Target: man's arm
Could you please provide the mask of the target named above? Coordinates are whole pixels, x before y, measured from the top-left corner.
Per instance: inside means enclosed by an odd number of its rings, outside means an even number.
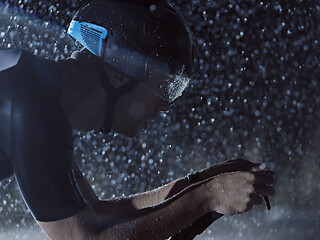
[[[182,193],[161,204],[158,204],[152,207],[126,212],[123,208],[125,204],[121,201],[116,202],[112,201],[103,201],[104,207],[111,211],[100,215],[89,202],[85,209],[76,215],[65,219],[52,222],[37,222],[48,235],[52,239],[117,239],[164,239],[172,235],[176,232],[185,227],[205,213],[204,203],[202,203],[204,198],[193,199],[195,195],[195,189],[189,188]]]
[[[99,200],[89,183],[83,178],[79,180],[82,192],[86,198],[91,204],[98,216],[103,216],[113,214],[119,214],[119,209],[124,212],[136,211],[135,210],[153,206],[159,204],[177,194],[187,188],[193,185],[211,178],[221,173],[237,171],[250,171],[259,167],[260,164],[250,162],[250,161],[239,159],[237,159],[213,165],[203,170],[199,171],[195,178],[194,176],[181,178],[148,192],[141,193],[122,198],[108,199],[110,200]]]
[[[160,204],[155,205],[152,207],[131,211],[127,213],[123,211],[121,201],[117,203],[111,203],[113,210],[106,214],[104,217],[98,214],[89,203],[85,210],[74,216],[66,219],[47,223],[39,222],[40,225],[52,239],[95,239],[164,239],[183,229],[200,217],[209,212],[215,211],[222,214],[231,214],[241,213],[250,210],[254,204],[261,204],[262,200],[258,195],[265,195],[269,196],[274,194],[273,188],[267,185],[273,183],[273,178],[267,174],[261,173],[239,172],[232,172],[219,175],[211,179],[193,185]],[[105,206],[109,204],[109,201],[104,201]]]

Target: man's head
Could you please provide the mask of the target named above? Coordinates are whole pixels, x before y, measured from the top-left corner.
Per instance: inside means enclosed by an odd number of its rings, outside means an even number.
[[[68,30],[69,35],[79,44],[104,62],[106,72],[116,72],[120,78],[110,78],[103,84],[108,96],[109,103],[104,128],[109,130],[111,126],[117,126],[116,116],[124,116],[121,120],[133,122],[123,118],[128,115],[120,113],[116,106],[128,107],[130,97],[122,103],[118,103],[122,96],[126,95],[143,85],[150,95],[169,104],[181,95],[187,85],[192,72],[193,54],[193,44],[191,31],[183,17],[170,3],[164,0],[153,1],[143,0],[132,1],[126,0],[95,0],[84,5],[75,15]],[[149,108],[141,105],[143,101],[130,105],[136,106],[130,108],[132,112],[137,111],[134,115],[139,115],[140,110]],[[115,117],[110,118],[114,113]]]

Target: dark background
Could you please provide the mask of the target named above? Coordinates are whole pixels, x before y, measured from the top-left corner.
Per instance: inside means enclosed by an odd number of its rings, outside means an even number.
[[[234,217],[225,217],[212,226],[200,239],[314,239],[319,234],[320,214],[319,194],[320,190],[319,160],[320,152],[319,144],[320,130],[318,124],[320,116],[319,56],[320,4],[316,1],[191,1],[173,1],[189,22],[194,35],[196,52],[195,65],[195,75],[185,93],[168,114],[162,114],[150,125],[148,130],[131,139],[112,133],[108,135],[75,132],[75,153],[85,175],[99,195],[104,198],[126,195],[150,189],[214,163],[240,157],[257,162],[265,162],[271,170],[275,171],[277,195],[271,199],[272,209],[269,213],[261,206],[248,213]],[[0,47],[22,48],[42,57],[54,60],[67,58],[75,48],[64,32],[74,13],[85,1],[37,1],[23,0],[0,3]],[[22,240],[25,227],[39,231],[31,221],[32,217],[27,212],[13,178],[0,184],[0,225],[4,231],[15,231]]]

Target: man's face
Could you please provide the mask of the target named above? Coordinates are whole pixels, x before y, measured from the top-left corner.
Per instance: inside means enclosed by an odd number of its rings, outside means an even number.
[[[169,106],[164,100],[159,97],[152,94],[148,91],[144,82],[140,82],[128,93],[119,98],[115,108],[113,127],[114,130],[126,136],[131,137],[135,136],[139,129],[146,129],[148,125],[148,120],[154,120],[158,112],[163,111],[169,111]]]

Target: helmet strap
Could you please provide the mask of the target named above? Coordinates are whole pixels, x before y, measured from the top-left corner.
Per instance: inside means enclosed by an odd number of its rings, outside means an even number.
[[[106,66],[106,63],[100,62],[99,65],[98,70],[100,75],[101,83],[107,94],[106,114],[103,126],[100,130],[101,132],[105,133],[109,133],[111,130],[114,119],[114,115],[116,104],[120,97],[126,94],[132,90],[136,85],[138,81],[131,79],[125,83],[125,84],[118,88],[116,88],[114,84],[112,84],[114,76],[112,73],[118,72],[110,66]]]
[[[104,63],[105,64],[101,58],[94,55],[84,48],[80,50],[82,51],[77,51],[72,54],[72,58],[76,59],[77,60],[90,62],[96,69],[100,77],[100,82],[102,86],[105,90],[107,94],[106,107],[105,112],[105,116],[104,120],[103,125],[100,129],[101,132],[105,133],[109,133],[111,130],[113,123],[114,114],[116,103],[121,96],[121,95],[112,85],[109,80],[108,74],[107,73],[104,67]]]
[[[103,133],[108,133],[111,131],[114,120],[114,115],[116,104],[118,100],[122,95],[119,91],[117,91],[111,83],[105,68],[104,67],[105,62],[104,64],[102,61],[98,61],[100,62],[97,62],[98,67],[97,68],[100,76],[101,84],[105,90],[107,94],[106,110],[105,117],[103,125],[99,130]]]
[[[138,82],[139,81],[135,79],[131,79],[127,76],[123,76],[128,80],[123,85],[119,86],[114,84],[114,73],[118,73],[118,71],[105,63],[102,58],[96,56],[91,53],[85,49],[83,49],[79,52],[75,52],[72,54],[73,58],[79,60],[88,61],[94,64],[97,70],[100,77],[100,82],[102,86],[106,91],[107,95],[105,114],[103,125],[99,130],[104,133],[108,133],[111,131],[114,120],[114,115],[116,104],[120,97],[127,93],[131,91]]]

